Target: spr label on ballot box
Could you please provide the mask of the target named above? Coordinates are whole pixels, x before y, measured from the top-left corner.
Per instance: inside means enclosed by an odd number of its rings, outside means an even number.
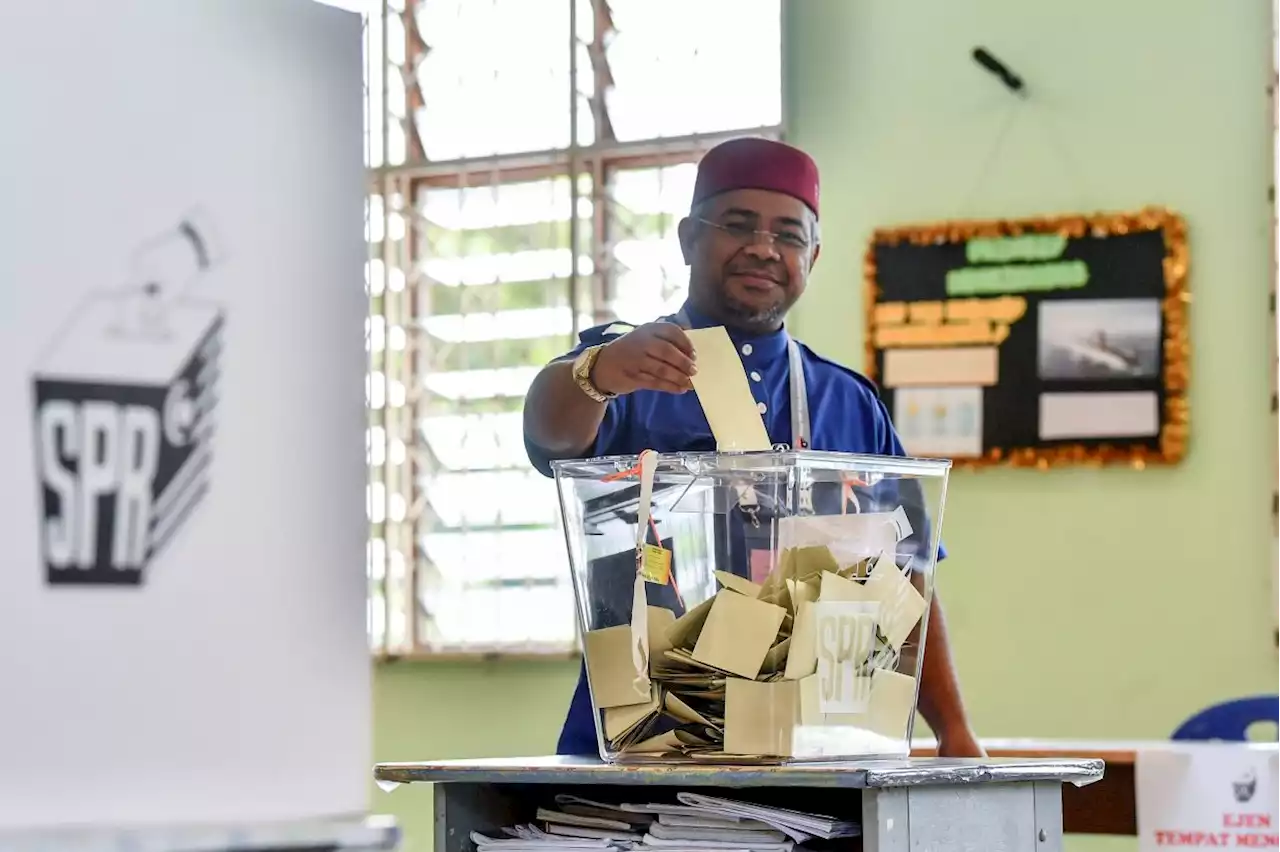
[[[139,248],[133,259],[133,280],[121,288],[94,293],[72,308],[69,319],[35,365],[34,386],[36,461],[40,495],[42,560],[48,585],[141,585],[147,568],[179,531],[208,491],[216,400],[225,318],[222,306],[199,297],[197,292],[215,260],[210,223],[193,214],[172,231]]]

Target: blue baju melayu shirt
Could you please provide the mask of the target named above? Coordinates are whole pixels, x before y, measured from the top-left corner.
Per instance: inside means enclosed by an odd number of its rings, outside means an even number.
[[[821,357],[801,343],[800,347],[810,412],[810,450],[901,456],[905,453],[874,384],[856,372]],[[649,448],[660,453],[714,451],[717,445],[694,392],[680,395],[643,390],[610,401],[589,457],[637,454]],[[741,359],[773,444],[792,445],[788,335],[785,329],[760,336],[728,331]],[[583,668],[558,745],[559,754],[593,755],[598,752],[594,717]],[[561,360],[572,360],[584,349],[613,340],[628,329],[615,324],[582,331],[578,347]],[[526,446],[531,462],[541,472],[550,476],[550,459],[526,437]],[[718,325],[686,306],[684,312],[692,328]],[[735,572],[746,574],[742,565]]]

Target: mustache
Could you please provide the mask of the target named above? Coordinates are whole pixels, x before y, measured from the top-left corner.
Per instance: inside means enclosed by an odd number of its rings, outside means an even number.
[[[743,266],[731,266],[727,271],[727,275],[746,275],[765,278],[779,284],[785,284],[787,279],[786,273],[771,266]]]

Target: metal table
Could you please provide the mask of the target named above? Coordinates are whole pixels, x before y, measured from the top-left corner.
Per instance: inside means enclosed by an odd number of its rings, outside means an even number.
[[[535,807],[549,804],[555,793],[568,790],[585,798],[652,802],[674,799],[674,792],[702,786],[735,791],[720,795],[847,818],[860,812],[863,826],[862,848],[869,852],[977,850],[991,852],[1060,852],[1062,845],[1062,784],[1087,785],[1103,777],[1103,761],[1096,759],[1013,759],[961,760],[932,758],[778,766],[672,765],[609,765],[583,758],[539,757],[378,764],[374,776],[383,784],[426,782],[435,784],[435,852],[471,852],[470,831],[493,833],[503,826],[532,821]],[[617,787],[649,787],[647,790],[621,791]]]

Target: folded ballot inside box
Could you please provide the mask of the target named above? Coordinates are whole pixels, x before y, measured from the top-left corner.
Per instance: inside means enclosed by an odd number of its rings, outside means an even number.
[[[601,755],[606,761],[783,761],[890,756],[907,754],[915,711],[927,613],[932,590],[949,462],[802,451],[654,455],[559,462],[556,469]]]

